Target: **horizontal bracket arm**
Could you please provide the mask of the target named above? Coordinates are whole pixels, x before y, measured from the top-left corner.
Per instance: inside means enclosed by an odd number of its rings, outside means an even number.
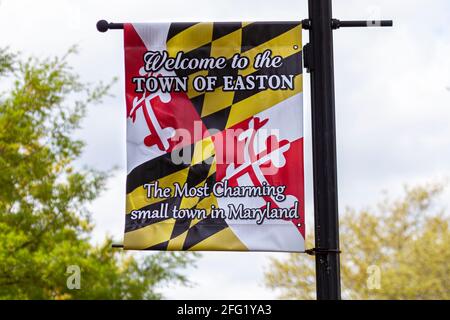
[[[124,28],[124,24],[122,23],[114,23],[110,22],[109,24],[106,20],[99,20],[96,25],[98,31],[101,32],[105,32],[109,30],[110,29],[122,29]]]
[[[342,21],[337,19],[332,19],[331,23],[332,29],[336,30],[337,29],[345,27],[392,27],[393,25],[393,21],[391,20],[350,20],[346,21],[346,20]],[[311,20],[309,19],[303,19],[302,22],[303,29],[307,30],[311,29]]]
[[[336,19],[332,19],[331,24],[334,30],[345,27],[393,27],[393,20],[359,20],[343,21]],[[99,20],[96,25],[99,32],[105,32],[111,29],[124,29],[124,23],[118,23],[108,22],[105,20]],[[311,29],[311,20],[307,19],[302,20],[302,25],[303,29],[307,30]]]

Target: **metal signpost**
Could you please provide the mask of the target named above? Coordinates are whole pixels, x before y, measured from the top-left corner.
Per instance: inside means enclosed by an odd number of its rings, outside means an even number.
[[[379,26],[386,27],[394,25],[392,21],[341,21],[332,18],[332,0],[309,0],[309,20],[303,22],[304,29],[309,29],[310,39],[304,50],[305,60],[305,65],[311,75],[311,98],[313,162],[314,199],[315,221],[315,248],[308,252],[316,256],[316,277],[317,299],[322,300],[336,300],[341,298],[340,277],[340,261],[338,207],[337,176],[336,142],[335,107],[334,78],[333,45],[333,30],[342,27],[374,27]]]

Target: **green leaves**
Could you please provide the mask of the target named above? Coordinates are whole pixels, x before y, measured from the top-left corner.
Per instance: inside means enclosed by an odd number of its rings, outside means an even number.
[[[442,184],[430,184],[411,188],[405,187],[404,197],[397,200],[385,199],[378,205],[377,210],[363,210],[359,212],[349,209],[340,217],[342,294],[343,298],[360,299],[450,299],[450,262],[450,229],[448,215],[443,214],[436,205],[436,201],[443,188]],[[315,276],[314,260],[303,255],[291,255],[287,261],[274,260],[266,275],[266,284],[271,288],[281,290],[284,298],[295,298],[310,299],[315,297],[314,274]],[[379,288],[370,287],[368,283],[373,284],[374,270],[380,273]]]
[[[67,57],[77,51],[73,48],[62,58],[19,60],[18,55],[0,49],[0,75],[13,80],[11,90],[0,97],[0,298],[25,299],[92,299],[161,298],[155,288],[163,283],[174,281],[188,283],[178,271],[193,262],[193,255],[167,253],[153,254],[139,261],[126,254],[111,249],[111,239],[106,239],[103,245],[93,246],[88,240],[92,230],[91,215],[85,204],[95,199],[104,187],[107,177],[107,173],[89,169],[78,170],[72,165],[82,152],[84,142],[74,139],[74,130],[78,129],[88,106],[100,102],[109,92],[112,83],[95,85],[82,83],[67,63]],[[67,267],[72,265],[79,266],[81,274],[81,290],[71,290],[66,286]]]

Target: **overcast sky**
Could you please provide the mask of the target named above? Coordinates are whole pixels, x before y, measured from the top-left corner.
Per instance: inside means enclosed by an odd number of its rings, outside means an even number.
[[[341,212],[347,206],[358,208],[370,206],[380,200],[383,189],[398,196],[404,184],[415,184],[448,178],[450,170],[450,0],[334,0],[334,17],[341,19],[394,19],[394,28],[352,29],[341,29],[335,32],[335,61],[339,196]],[[80,54],[70,59],[71,63],[85,82],[108,81],[115,76],[120,79],[113,89],[115,97],[106,99],[102,105],[91,107],[78,136],[87,142],[87,147],[79,164],[105,170],[118,166],[104,193],[91,206],[96,225],[94,241],[100,241],[107,233],[120,240],[123,235],[125,196],[125,114],[123,72],[123,39],[121,31],[97,32],[94,24],[100,19],[118,22],[299,20],[307,17],[307,0],[226,0],[218,1],[196,0],[165,0],[161,1],[141,0],[70,1],[0,0],[0,47],[8,46],[27,55],[46,56],[63,54],[72,44],[79,44]],[[275,298],[277,294],[263,287],[263,270],[267,268],[269,255],[283,258],[285,254],[243,253],[204,253],[195,270],[189,270],[189,278],[197,284],[192,288],[171,287],[163,290],[165,297],[179,299]],[[309,76],[305,75],[305,163],[307,224],[312,225],[312,194],[309,85]],[[442,199],[448,206],[450,197],[448,192]],[[309,39],[304,31],[305,42]]]

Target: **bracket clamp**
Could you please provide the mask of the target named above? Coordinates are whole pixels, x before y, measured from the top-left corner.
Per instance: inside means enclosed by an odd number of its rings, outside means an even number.
[[[317,255],[322,255],[330,253],[334,253],[339,254],[341,253],[341,250],[337,249],[318,248],[317,248],[311,248],[313,249],[309,249],[305,250],[305,253],[312,256]]]

